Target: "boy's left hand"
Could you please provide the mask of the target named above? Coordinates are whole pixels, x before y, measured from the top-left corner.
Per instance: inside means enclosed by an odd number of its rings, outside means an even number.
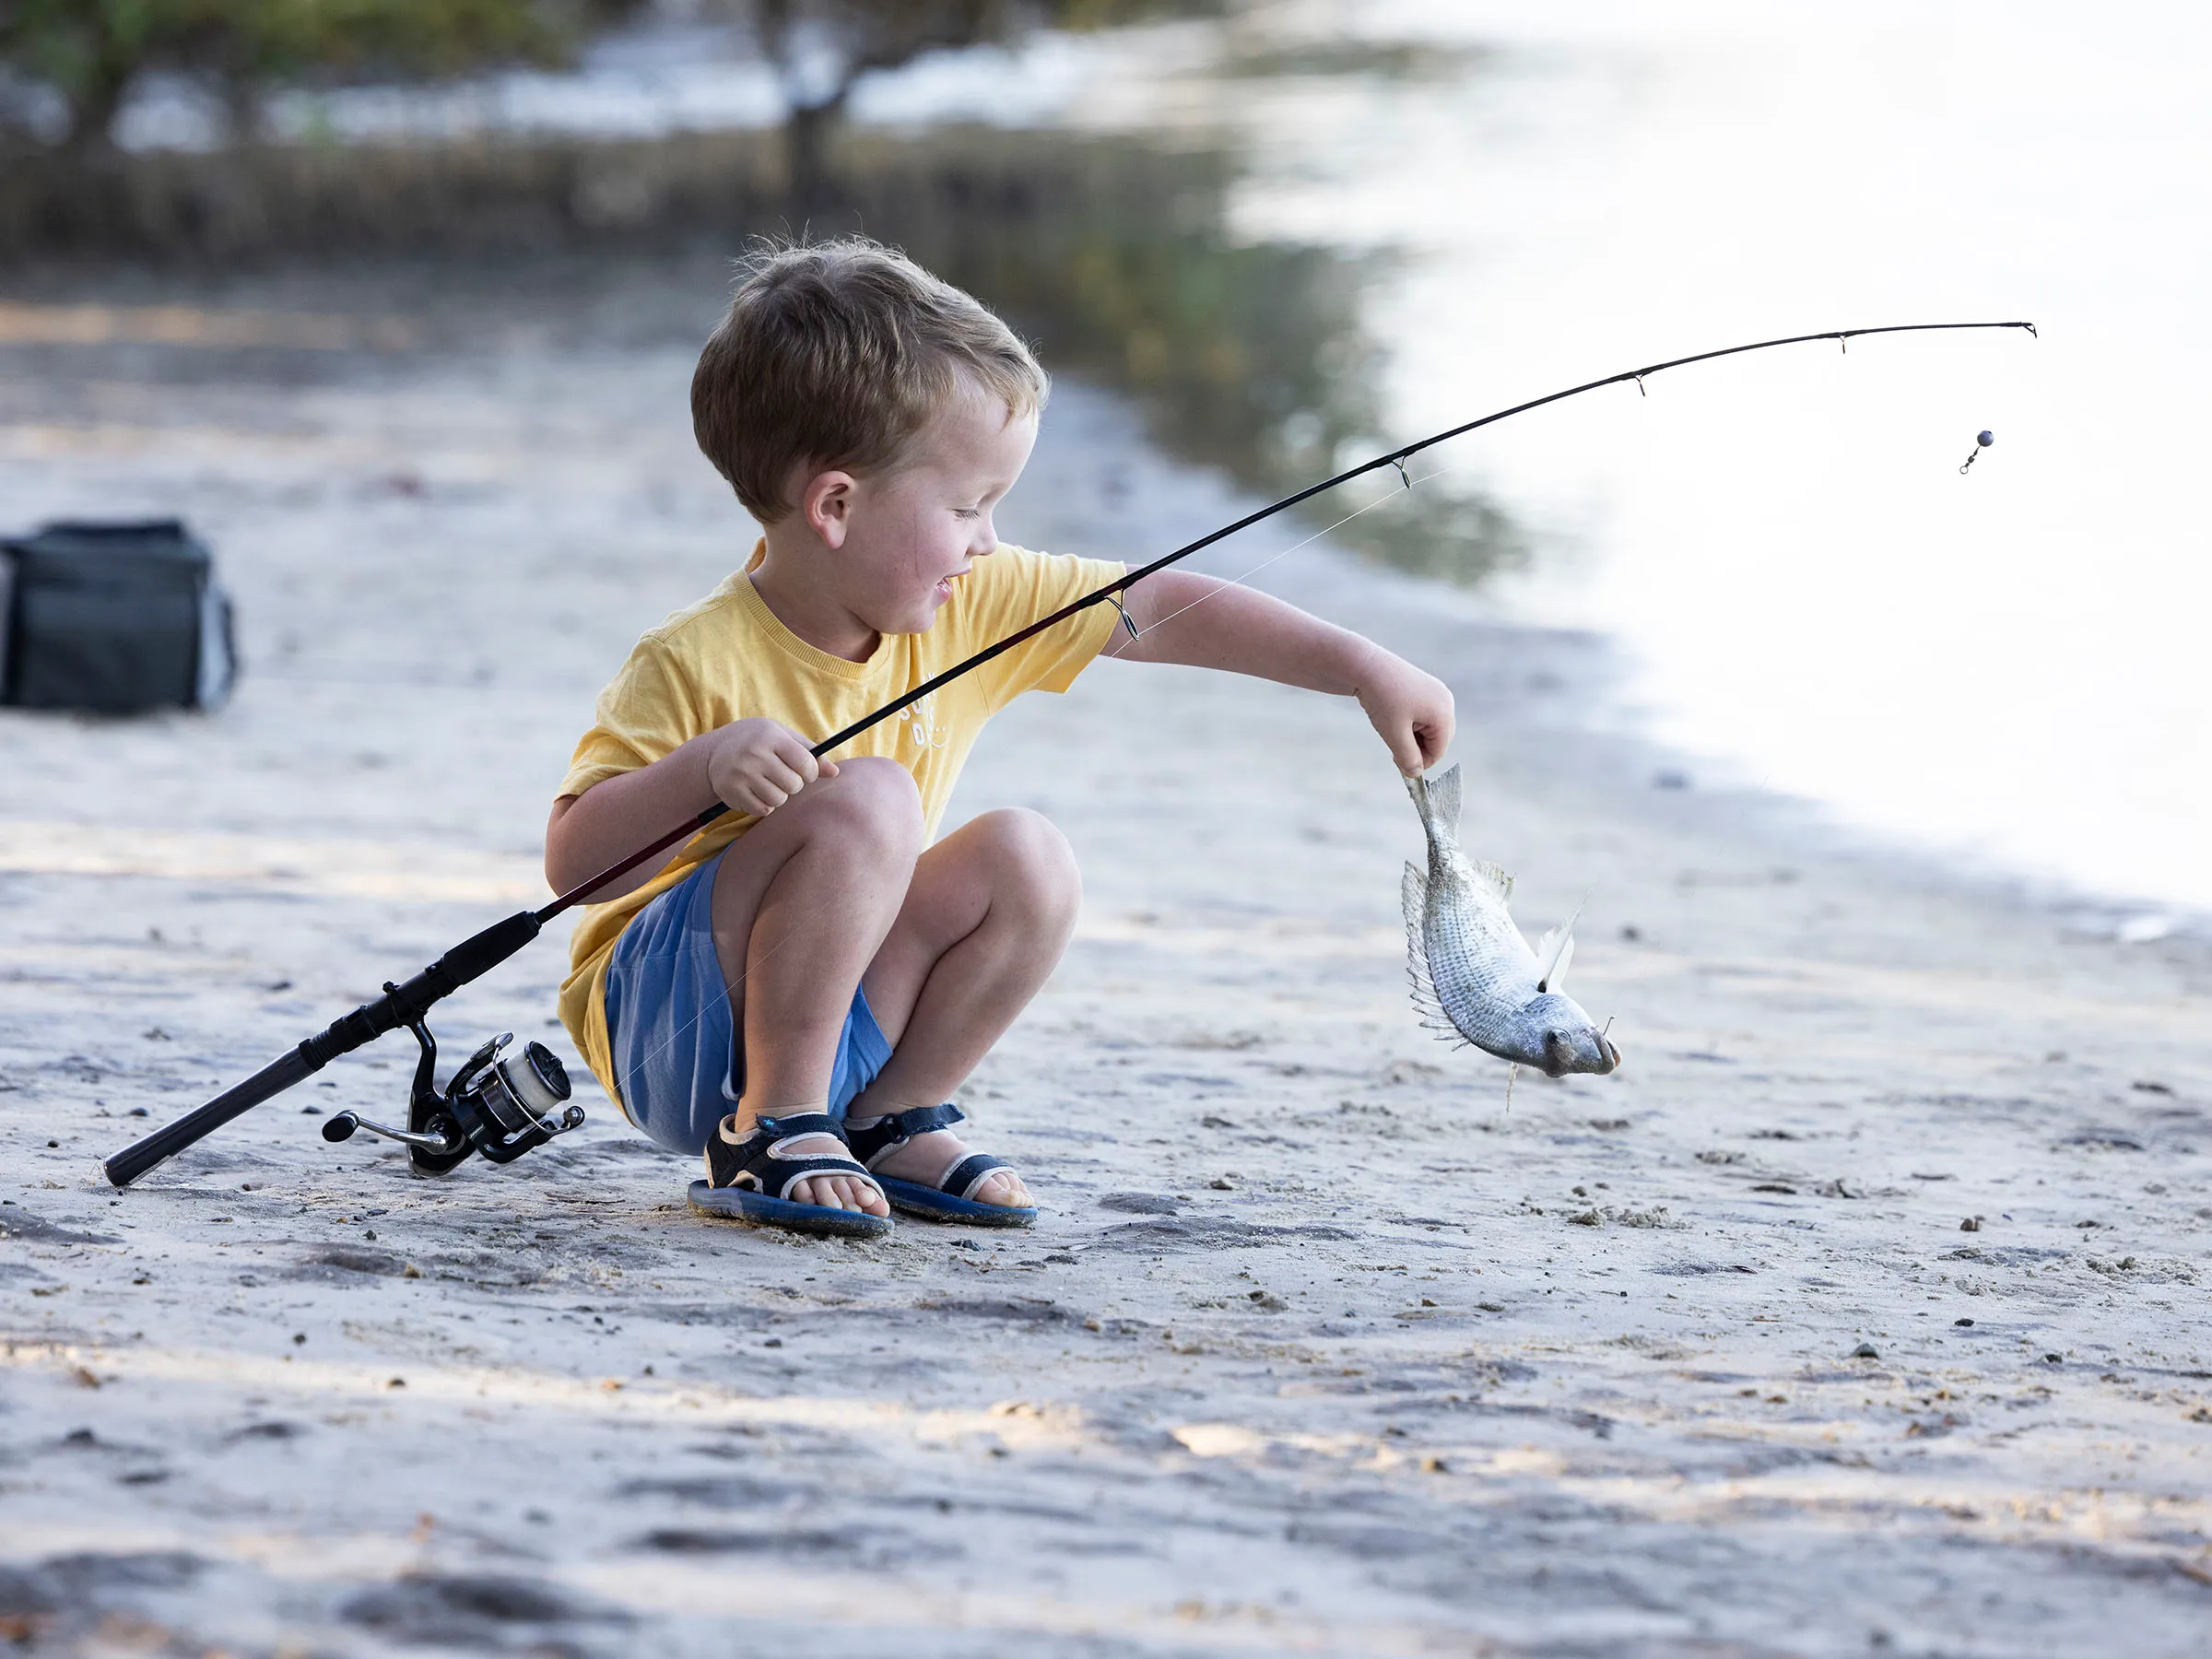
[[[1438,763],[1449,747],[1455,729],[1454,700],[1449,688],[1440,680],[1391,653],[1378,649],[1371,665],[1361,671],[1355,695],[1377,733],[1382,736],[1401,771],[1411,777]]]

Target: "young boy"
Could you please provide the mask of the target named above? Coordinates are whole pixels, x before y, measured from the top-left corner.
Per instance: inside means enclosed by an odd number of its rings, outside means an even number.
[[[654,868],[609,883],[578,924],[559,1012],[579,1050],[635,1124],[665,1147],[707,1159],[695,1204],[759,1223],[850,1234],[887,1230],[891,1208],[987,1225],[1026,1225],[1037,1215],[1019,1174],[960,1140],[951,1096],[1052,972],[1077,918],[1080,878],[1066,840],[1037,813],[994,810],[937,840],[938,823],[968,751],[987,718],[1027,689],[1065,690],[1096,654],[1217,667],[1357,699],[1405,772],[1426,770],[1452,739],[1453,700],[1441,683],[1367,641],[1247,588],[1171,570],[1126,594],[1137,640],[1118,639],[1115,609],[1093,606],[816,761],[808,745],[1116,576],[1124,567],[1000,544],[992,513],[1026,465],[1049,388],[1024,345],[982,305],[881,246],[860,240],[771,251],[752,259],[694,374],[692,402],[697,441],[765,532],[745,570],[643,637],[600,701],[551,811],[545,867],[556,890],[567,888],[718,799],[735,809]]]

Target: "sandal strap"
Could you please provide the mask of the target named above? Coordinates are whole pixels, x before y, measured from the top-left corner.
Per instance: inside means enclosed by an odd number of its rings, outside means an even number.
[[[822,1112],[806,1112],[757,1120],[753,1129],[735,1142],[724,1136],[718,1125],[705,1153],[710,1184],[720,1188],[737,1187],[788,1200],[793,1188],[801,1182],[818,1175],[841,1175],[859,1180],[883,1196],[882,1185],[854,1159],[830,1154],[789,1153],[784,1150],[792,1141],[810,1135],[830,1135],[842,1140],[838,1121]]]
[[[755,1133],[764,1133],[776,1139],[810,1134],[829,1134],[843,1141],[845,1136],[841,1121],[826,1112],[805,1112],[791,1113],[778,1117],[762,1117],[756,1120]]]
[[[966,1120],[966,1113],[958,1106],[949,1102],[936,1106],[913,1108],[874,1120],[863,1127],[844,1127],[843,1135],[864,1163],[871,1166],[920,1135],[943,1130]]]
[[[1002,1171],[1012,1171],[1015,1167],[1002,1159],[983,1153],[976,1153],[959,1161],[939,1182],[939,1191],[962,1199],[972,1200],[976,1191],[993,1173]]]

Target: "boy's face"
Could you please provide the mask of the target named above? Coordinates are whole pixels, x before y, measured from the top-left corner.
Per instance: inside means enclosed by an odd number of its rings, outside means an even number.
[[[827,561],[841,607],[878,634],[913,634],[927,630],[958,579],[998,545],[992,512],[1019,477],[1036,440],[1036,414],[1008,418],[1004,405],[970,383],[924,425],[889,468],[865,477],[853,477],[841,505],[841,537],[822,536],[833,550]]]

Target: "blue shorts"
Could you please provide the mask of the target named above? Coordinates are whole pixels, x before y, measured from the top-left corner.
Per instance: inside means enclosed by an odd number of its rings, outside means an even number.
[[[616,944],[605,982],[605,1011],[621,1104],[632,1123],[658,1144],[680,1154],[699,1155],[722,1119],[734,1111],[744,1084],[744,1059],[713,936],[712,911],[715,876],[723,854],[718,853],[684,880],[656,897],[630,922]],[[841,1119],[849,1103],[884,1068],[893,1052],[857,987],[837,1047],[829,1101],[830,1114]]]

